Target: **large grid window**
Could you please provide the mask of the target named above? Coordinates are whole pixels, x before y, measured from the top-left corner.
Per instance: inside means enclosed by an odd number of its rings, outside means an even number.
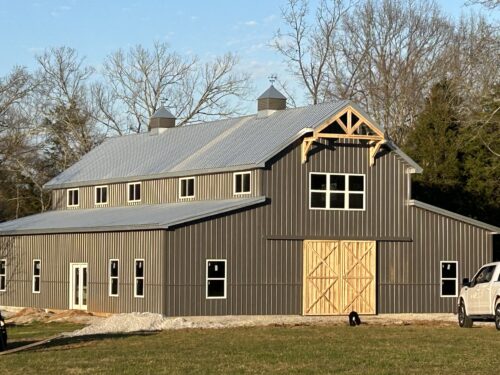
[[[195,196],[195,179],[194,177],[191,177],[187,178],[181,178],[179,181],[179,198],[194,198]]]
[[[226,298],[226,260],[207,260],[206,279],[206,299],[222,299]]]
[[[110,259],[109,264],[109,296],[115,297],[119,295],[119,260],[115,259]]]
[[[5,291],[6,289],[6,263],[7,263],[5,259],[0,259],[0,291]]]
[[[440,261],[441,271],[441,297],[457,297],[458,287],[458,261]]]
[[[241,172],[237,173],[233,173],[233,192],[235,195],[240,194],[250,194],[251,192],[251,173],[249,172]]]
[[[144,281],[145,273],[144,266],[145,268],[144,259],[136,259],[135,261],[134,282],[134,297],[144,297]]]
[[[344,174],[322,173],[310,173],[310,194],[309,198],[310,204],[310,209],[350,210],[365,210],[365,175],[359,174]]]
[[[67,206],[70,207],[75,207],[79,205],[79,189],[77,188],[73,189],[68,189],[67,192]]]
[[[33,271],[32,288],[32,292],[35,293],[40,293],[41,285],[40,286],[41,276],[41,260],[37,259],[33,260]]]
[[[96,186],[95,189],[95,204],[98,205],[104,205],[108,203],[108,186]]]
[[[128,186],[128,202],[140,202],[141,200],[141,185],[140,181],[135,183],[129,183]]]

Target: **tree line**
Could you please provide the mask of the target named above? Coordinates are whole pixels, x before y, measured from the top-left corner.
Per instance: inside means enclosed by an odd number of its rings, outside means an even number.
[[[500,127],[499,66],[500,44],[498,20],[491,20],[480,12],[471,12],[452,20],[433,0],[320,0],[314,8],[305,0],[288,0],[282,7],[283,27],[276,32],[271,45],[284,60],[295,82],[278,82],[292,106],[304,95],[311,104],[340,99],[349,99],[360,104],[385,130],[387,134],[424,168],[424,173],[415,178],[414,196],[418,199],[473,217],[500,225]],[[0,221],[47,210],[51,203],[43,184],[75,162],[107,137],[145,131],[150,117],[165,98],[181,124],[237,115],[243,111],[240,104],[249,94],[249,75],[238,70],[238,58],[233,54],[220,55],[209,62],[201,62],[197,56],[181,56],[163,43],[155,43],[151,49],[139,46],[113,52],[105,59],[99,70],[87,64],[77,51],[68,47],[50,48],[36,57],[36,69],[14,67],[10,73],[0,79]],[[499,10],[499,0],[470,0],[492,10]]]

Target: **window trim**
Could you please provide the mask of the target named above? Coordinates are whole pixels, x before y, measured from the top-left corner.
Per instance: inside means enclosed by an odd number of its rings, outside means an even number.
[[[133,182],[127,183],[127,193],[126,191],[127,197],[127,203],[138,203],[142,201],[142,182],[140,181],[138,182]],[[139,200],[133,199],[135,200],[130,200],[130,186],[133,185],[139,185],[140,187],[140,198]],[[135,193],[135,188],[134,191]]]
[[[114,259],[109,259],[108,266],[108,296],[111,297],[119,297],[119,287],[120,281],[119,283],[120,273],[120,263],[119,259],[116,259],[112,258]],[[117,263],[118,271],[118,276],[111,276],[111,263],[114,261],[118,262]],[[112,281],[113,279],[117,279],[117,294],[112,294]]]
[[[33,266],[32,271],[32,293],[36,294],[40,294],[41,290],[41,279],[42,267],[42,263],[40,259],[33,259],[32,266]],[[34,269],[35,265],[35,262],[39,262],[40,264],[40,273],[39,275],[35,275]],[[39,278],[39,290],[37,291],[35,291],[35,279],[38,278]]]
[[[443,298],[454,298],[458,297],[458,286],[459,288],[458,281],[459,277],[458,276],[459,271],[458,266],[458,261],[448,260],[441,260],[440,263],[440,267],[439,271],[440,275],[440,282],[439,286],[440,290],[440,297]],[[454,278],[443,278],[442,269],[443,262],[444,263],[454,263],[456,266],[456,277]],[[443,295],[442,292],[442,281],[445,280],[454,280],[455,282],[455,295]]]
[[[79,188],[68,188],[70,189],[66,189],[66,200],[67,206],[68,208],[72,208],[79,207],[80,199],[80,195]],[[70,191],[77,191],[78,193],[78,203],[76,204],[70,204]]]
[[[134,268],[133,272],[134,276],[134,298],[144,298],[145,282],[145,260],[142,258],[135,258],[134,261]],[[137,261],[142,261],[143,263],[143,275],[142,277],[138,277],[136,273],[136,267]],[[143,281],[143,294],[141,295],[137,295],[137,281],[138,279],[142,279]]]
[[[246,171],[244,172],[234,172],[233,175],[233,195],[237,195],[238,196],[243,195],[247,195],[252,194],[252,175],[251,171]],[[238,175],[242,175],[241,176],[245,175],[249,175],[249,186],[250,190],[247,192],[236,192],[236,178]],[[243,180],[242,182],[242,187],[243,185]]]
[[[366,211],[366,174],[360,173],[351,173],[309,172],[309,198],[309,209],[312,210],[355,211]],[[342,191],[338,190],[330,190],[330,176],[334,175],[341,175],[346,177],[345,182],[346,190]],[[322,190],[312,189],[312,175],[327,175],[327,190]],[[363,191],[352,191],[348,190],[349,176],[363,176]],[[344,208],[330,208],[330,193],[344,193]],[[357,194],[362,194],[363,198],[363,208],[348,208],[349,196],[350,193]],[[322,193],[326,194],[326,207],[312,207],[312,201],[311,197],[313,192],[318,193]]]
[[[206,259],[206,267],[205,271],[206,271],[205,277],[206,293],[206,299],[227,299],[227,259]],[[208,266],[209,262],[224,262],[224,268],[225,272],[224,274],[224,278],[209,278],[208,275]],[[208,281],[211,280],[223,280],[224,282],[224,295],[222,296],[211,296],[213,297],[208,296]]]
[[[108,205],[109,201],[109,185],[99,185],[94,187],[94,204],[97,206],[103,206]],[[97,189],[104,189],[102,188],[106,188],[106,202],[104,202],[98,203],[97,200],[98,195],[97,194]]]
[[[190,176],[192,177],[187,177],[179,178],[178,191],[178,196],[180,200],[188,199],[192,199],[195,198],[196,194],[196,177],[194,176]],[[191,196],[188,195],[184,196],[181,195],[182,191],[182,181],[184,181],[185,180],[193,180],[193,195]]]
[[[5,292],[7,289],[7,259],[3,258],[4,259],[0,259],[0,263],[3,262],[4,262],[4,274],[0,274],[0,278],[2,278],[2,276],[5,280],[4,285],[5,286],[4,289],[0,289],[0,292]],[[1,282],[0,284],[1,286]]]

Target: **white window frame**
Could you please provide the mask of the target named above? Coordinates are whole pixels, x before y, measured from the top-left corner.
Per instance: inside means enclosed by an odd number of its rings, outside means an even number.
[[[108,296],[111,297],[119,297],[119,290],[120,267],[120,263],[119,259],[109,259],[108,268]],[[115,260],[117,263],[118,272],[118,276],[112,276],[111,273],[111,265]],[[112,283],[113,279],[117,279],[117,294],[112,294]]]
[[[233,195],[247,195],[251,194],[252,190],[252,176],[250,171],[246,171],[248,172],[234,172],[233,175]],[[236,180],[237,176],[241,176],[245,175],[249,175],[249,184],[250,190],[247,192],[236,192]],[[242,188],[243,186],[243,179],[242,181]]]
[[[309,210],[324,210],[347,211],[366,211],[366,174],[352,173],[338,173],[316,172],[309,172]],[[319,190],[311,188],[312,184],[312,175],[327,175],[326,190]],[[330,190],[330,176],[345,176],[345,190]],[[344,193],[344,208],[330,208],[330,193]],[[349,187],[349,176],[363,176],[363,191],[350,191],[348,185]],[[358,194],[362,194],[363,198],[363,208],[349,208],[349,193]],[[312,193],[322,193],[326,194],[326,207],[312,207]]]
[[[137,298],[144,298],[145,290],[145,260],[141,258],[136,258],[138,259],[134,259],[134,271],[133,269],[134,277],[134,297]],[[142,261],[143,263],[143,275],[142,277],[138,277],[136,273],[136,267],[137,261]],[[141,295],[137,295],[137,281],[138,279],[142,279],[143,281],[143,294]]]
[[[195,198],[196,194],[196,179],[193,175],[192,177],[187,177],[181,178],[179,179],[178,192],[179,199],[191,199]],[[182,196],[182,181],[186,181],[188,180],[193,180],[193,195]]]
[[[0,292],[5,292],[7,289],[7,260],[5,259],[0,259],[0,263],[4,262],[4,274],[0,274],[0,279],[3,278],[4,278],[4,289],[0,289]],[[1,286],[1,281],[0,284]]]
[[[207,259],[206,262],[206,294],[206,299],[226,299],[227,297],[227,259]],[[213,297],[208,296],[208,281],[210,280],[224,280],[224,295],[222,296],[211,296]],[[209,262],[223,262],[224,264],[224,278],[209,278],[208,275],[208,266]]]
[[[440,297],[443,298],[454,298],[458,297],[458,272],[459,274],[458,265],[458,261],[444,260],[445,261],[440,261],[440,267],[439,271],[440,275],[440,282],[439,286],[440,290]],[[456,277],[454,278],[443,278],[442,271],[442,267],[443,263],[454,263],[456,266]],[[454,280],[455,282],[455,295],[443,295],[442,292],[442,281],[446,280]]]
[[[108,204],[109,200],[109,189],[108,185],[102,185],[98,186],[95,186],[94,191],[94,202],[96,206],[103,206]],[[103,189],[105,188],[106,190],[106,202],[102,202],[98,203],[97,201],[98,195],[97,193],[98,189]]]
[[[142,182],[130,182],[132,183],[127,183],[127,193],[126,191],[127,197],[127,202],[130,203],[137,203],[142,201],[143,191],[142,186]],[[132,185],[139,185],[140,187],[140,199],[136,200],[137,199],[130,200],[130,186]],[[135,192],[135,187],[134,189],[134,194]],[[135,197],[135,194],[134,195]]]
[[[40,259],[33,259],[32,266],[32,293],[37,294],[39,294],[41,290],[41,277],[42,267],[42,263]],[[35,275],[35,263],[38,262],[40,263],[40,273],[39,275]],[[35,281],[37,277],[39,280],[39,290],[37,291],[35,291]]]
[[[80,195],[79,188],[72,188],[66,190],[66,199],[67,207],[79,207],[80,199]],[[73,192],[76,191],[78,192],[78,203],[76,204],[70,204],[70,192]]]

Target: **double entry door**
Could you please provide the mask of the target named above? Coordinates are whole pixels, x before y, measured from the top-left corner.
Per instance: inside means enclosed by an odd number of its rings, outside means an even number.
[[[87,310],[88,284],[88,263],[70,263],[70,295],[69,308],[72,309]]]
[[[303,255],[303,315],[348,315],[352,310],[362,314],[376,314],[376,241],[328,241],[306,240],[304,244]]]

